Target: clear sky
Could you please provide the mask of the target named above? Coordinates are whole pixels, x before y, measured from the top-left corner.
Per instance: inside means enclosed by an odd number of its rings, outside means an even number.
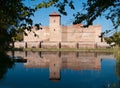
[[[51,14],[53,12],[58,12],[59,13],[57,9],[58,8],[56,8],[52,6],[52,7],[47,8],[43,8],[35,12],[34,16],[32,17],[33,21],[33,24],[38,23],[40,23],[44,26],[48,26],[49,24],[49,14]],[[82,11],[82,2],[84,1],[85,3],[86,0],[73,0],[74,2],[75,10],[70,9],[67,5],[66,10],[68,14],[69,15],[65,16],[61,14],[61,24],[64,25],[72,25],[72,23],[74,19],[73,14],[79,11],[79,12]],[[108,19],[107,21],[104,17],[100,17],[98,18],[94,21],[94,25],[101,25],[102,27],[102,31],[109,30],[111,30],[113,28],[112,24]],[[26,5],[30,6],[34,6],[42,1],[48,1],[46,0],[37,0],[29,1],[31,0],[26,0],[25,3]]]

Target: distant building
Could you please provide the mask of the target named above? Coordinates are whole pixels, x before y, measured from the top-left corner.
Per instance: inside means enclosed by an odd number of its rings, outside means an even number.
[[[84,28],[82,24],[77,24],[69,26],[62,26],[61,23],[61,17],[58,13],[54,12],[53,13],[49,15],[49,26],[42,26],[42,29],[38,30],[37,31],[35,27],[33,27],[32,32],[30,32],[26,30],[27,36],[24,35],[24,41],[22,45],[21,46],[22,48],[22,46],[31,48],[31,47],[48,48],[96,48],[98,43],[101,43],[101,38],[99,37],[101,34],[101,27],[100,25],[90,26],[88,28]],[[16,44],[16,46],[19,46],[20,44]],[[36,36],[33,35],[36,34]]]

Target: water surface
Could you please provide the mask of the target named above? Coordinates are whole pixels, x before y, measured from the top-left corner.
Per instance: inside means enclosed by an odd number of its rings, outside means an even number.
[[[2,75],[0,79],[0,88],[119,88],[119,79],[120,75],[118,70],[119,68],[120,67],[116,65],[116,61],[112,54],[110,53],[98,53],[78,52],[23,52],[18,51],[14,52],[8,52],[9,55],[13,57],[10,62],[14,62],[13,66],[10,68],[6,68],[0,67],[0,69],[3,69],[1,73],[5,73],[0,75]],[[5,72],[4,70],[5,68]]]

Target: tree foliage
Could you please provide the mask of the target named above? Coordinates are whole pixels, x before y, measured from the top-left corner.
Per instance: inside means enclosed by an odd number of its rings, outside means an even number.
[[[117,45],[120,47],[120,32],[117,32],[113,34],[114,35],[110,37],[106,37],[105,40],[108,44],[116,43],[114,44]]]
[[[120,25],[120,0],[87,0],[87,2],[85,3],[83,3],[83,11],[81,12],[77,12],[75,15],[74,13],[75,21],[72,23],[75,24],[84,22],[86,27],[87,26],[94,24],[93,23],[93,21],[97,19],[97,17],[101,16],[105,16],[106,19],[110,19],[112,21],[114,28],[118,28]]]
[[[73,0],[44,0],[44,1],[38,4],[35,8],[36,10],[42,8],[47,8],[51,6],[53,6],[57,8],[58,8],[58,10],[61,14],[66,15],[67,15],[67,13],[65,7],[68,6],[72,9],[75,9],[73,4]]]
[[[24,22],[31,25],[32,24],[32,20],[30,18],[31,14],[32,16],[35,10],[26,6],[21,2],[24,0],[0,0],[0,49],[2,49],[5,44],[7,44],[10,40],[11,42],[11,38],[15,33],[16,35],[17,30],[15,29],[22,23],[20,22]]]
[[[29,7],[25,6],[22,2],[22,0],[1,0],[0,3],[0,21],[1,29],[6,29],[12,25],[17,26],[19,26],[19,23],[22,21],[24,21],[28,23],[28,24],[32,24],[32,22],[30,18],[31,15],[33,15],[33,13],[35,10]]]

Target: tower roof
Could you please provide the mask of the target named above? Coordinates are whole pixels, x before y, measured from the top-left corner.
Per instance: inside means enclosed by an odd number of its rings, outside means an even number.
[[[54,12],[49,15],[50,16],[59,16],[61,15],[56,12]]]

